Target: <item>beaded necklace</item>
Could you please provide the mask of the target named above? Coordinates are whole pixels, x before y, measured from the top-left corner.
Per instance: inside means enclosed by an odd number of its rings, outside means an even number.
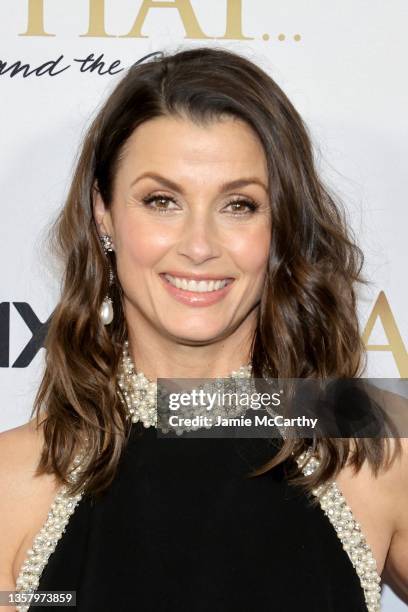
[[[123,347],[121,363],[118,374],[118,385],[121,391],[120,398],[128,410],[128,417],[134,423],[141,422],[144,427],[157,427],[157,404],[162,398],[162,390],[158,388],[157,382],[149,381],[142,372],[137,372],[129,351],[129,344],[126,340]],[[222,378],[216,378],[214,383],[198,385],[200,388],[214,391],[223,389],[223,381],[240,382],[240,391],[249,389],[252,370],[251,364],[242,365],[238,370],[233,370],[229,376]],[[224,406],[216,406],[212,413],[213,417],[220,415],[225,415],[226,410]],[[179,414],[193,416],[192,410],[181,409]],[[236,407],[233,414],[238,415]]]

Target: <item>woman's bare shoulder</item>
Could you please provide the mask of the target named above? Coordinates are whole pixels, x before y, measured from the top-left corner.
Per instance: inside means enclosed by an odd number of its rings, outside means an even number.
[[[34,449],[41,449],[43,441],[42,432],[42,427],[36,427],[36,420],[33,419],[22,425],[0,432],[0,451],[2,460],[7,461],[8,456],[12,460],[20,461],[27,457],[27,451],[30,455]]]
[[[35,486],[33,482],[40,482],[44,480],[52,480],[52,477],[38,477],[34,479],[36,469],[41,453],[44,441],[41,422],[37,428],[35,418],[25,424],[0,433],[0,484],[2,494],[6,488],[7,496],[18,500],[22,494],[23,498],[27,491],[27,487]]]
[[[35,531],[40,529],[47,515],[49,507],[58,488],[58,483],[53,475],[46,474],[39,476],[35,475],[43,444],[43,437],[41,424],[37,429],[34,419],[25,424],[0,433],[0,520],[2,527],[0,538],[0,590],[14,589],[15,573],[14,563],[20,549]]]
[[[389,455],[392,459],[375,474],[366,459],[357,474],[350,464],[341,470],[336,479],[365,535],[376,559],[379,572],[394,589],[402,599],[408,602],[408,537],[408,438],[400,438],[401,454],[394,454],[397,440],[389,437],[388,441]]]
[[[386,581],[404,602],[408,604],[408,438],[400,438],[402,453],[393,464],[385,487],[384,494],[389,496],[393,508],[392,512],[393,528],[393,533],[386,561],[384,576]]]

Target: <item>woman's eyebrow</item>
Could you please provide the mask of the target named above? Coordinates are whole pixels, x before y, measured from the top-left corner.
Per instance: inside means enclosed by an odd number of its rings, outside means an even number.
[[[131,187],[144,178],[151,178],[164,186],[185,195],[183,188],[175,182],[159,174],[151,172],[145,172],[131,182]],[[262,187],[267,194],[268,192],[268,187],[257,177],[248,177],[222,183],[220,187],[220,191],[225,191],[246,186],[252,184],[256,184]]]

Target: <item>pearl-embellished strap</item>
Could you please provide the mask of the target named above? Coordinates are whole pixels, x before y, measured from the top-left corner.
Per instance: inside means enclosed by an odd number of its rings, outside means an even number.
[[[368,612],[381,612],[381,589],[380,585],[381,579],[377,571],[376,561],[358,522],[354,518],[352,511],[335,481],[323,484],[312,490],[313,495],[318,498],[321,507],[333,526],[359,577],[364,593]],[[319,464],[319,459],[309,448],[298,457],[297,462],[304,475],[311,475]]]
[[[65,531],[68,522],[83,494],[83,490],[76,495],[72,496],[68,494],[66,485],[63,485],[58,491],[50,508],[46,521],[40,530],[34,538],[31,548],[27,551],[26,556],[16,581],[16,591],[22,593],[34,593],[38,587],[41,575],[47,563],[50,556],[55,549],[58,542]],[[81,455],[77,455],[73,462],[73,469],[68,478],[71,482],[75,482],[81,469]],[[23,604],[15,607],[18,612],[28,612],[30,605]]]

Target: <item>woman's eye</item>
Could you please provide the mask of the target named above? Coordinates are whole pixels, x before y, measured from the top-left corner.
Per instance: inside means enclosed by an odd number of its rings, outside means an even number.
[[[161,213],[165,213],[179,209],[176,200],[169,196],[161,195],[151,195],[143,198],[142,201],[148,207]],[[233,200],[228,203],[225,208],[227,211],[237,216],[241,216],[254,213],[257,210],[258,206],[253,200],[241,200]]]
[[[231,207],[230,209],[233,214],[238,215],[250,214],[256,211],[257,207],[258,208],[254,201],[248,200],[234,200],[227,205],[227,208]]]
[[[172,198],[168,196],[158,195],[152,195],[146,197],[142,199],[145,205],[160,212],[165,213],[170,210],[173,210],[177,207],[172,207],[168,206],[168,202],[176,204],[176,201]]]

